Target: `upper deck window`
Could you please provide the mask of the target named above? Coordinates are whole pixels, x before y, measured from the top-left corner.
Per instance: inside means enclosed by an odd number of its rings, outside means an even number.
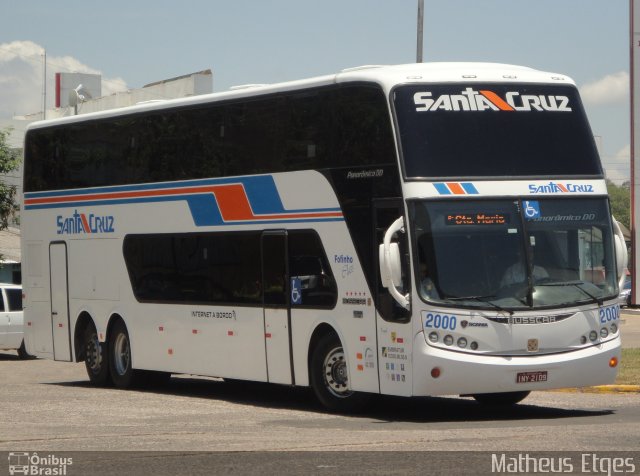
[[[393,93],[393,97],[406,176],[410,178],[455,177],[518,177],[603,176],[596,148],[577,90],[571,86],[554,86],[534,84],[484,84],[466,83],[441,85],[427,84],[398,87]]]
[[[392,129],[386,97],[380,87],[367,84],[348,84],[328,87],[318,87],[226,101],[215,101],[198,105],[175,107],[132,113],[128,112],[101,119],[86,118],[80,122],[58,124],[31,130],[26,134],[24,191],[31,192],[233,176],[348,167],[364,167],[394,164],[396,160]]]

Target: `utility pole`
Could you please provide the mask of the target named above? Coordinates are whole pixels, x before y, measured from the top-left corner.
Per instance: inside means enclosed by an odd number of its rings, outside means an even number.
[[[423,30],[424,8],[424,0],[418,0],[418,6],[417,29],[417,51],[416,62],[419,63],[423,62]]]
[[[46,50],[43,50],[43,103],[43,119],[46,119],[46,66]]]

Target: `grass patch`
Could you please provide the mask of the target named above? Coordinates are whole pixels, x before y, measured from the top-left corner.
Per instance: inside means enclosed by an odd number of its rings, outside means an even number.
[[[627,349],[622,349],[622,355],[617,378],[615,383],[621,385],[640,385],[640,348],[631,348]]]

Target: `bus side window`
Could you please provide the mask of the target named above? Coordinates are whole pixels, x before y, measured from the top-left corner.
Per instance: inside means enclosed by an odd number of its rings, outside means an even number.
[[[289,268],[290,278],[297,281],[300,287],[301,295],[300,302],[293,304],[299,307],[312,307],[333,308],[337,300],[337,286],[320,239],[316,232],[310,230],[289,232]]]
[[[264,306],[283,306],[287,303],[286,282],[286,234],[265,234],[262,239],[263,273],[263,280],[264,302]]]

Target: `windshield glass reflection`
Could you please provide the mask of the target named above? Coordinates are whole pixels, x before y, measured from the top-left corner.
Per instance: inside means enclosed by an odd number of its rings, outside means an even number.
[[[565,306],[589,302],[598,302],[618,295],[608,205],[604,198],[588,199],[577,199],[450,201],[415,201],[411,206],[415,253],[418,258],[417,281],[420,295],[424,301],[467,307],[503,310]]]

